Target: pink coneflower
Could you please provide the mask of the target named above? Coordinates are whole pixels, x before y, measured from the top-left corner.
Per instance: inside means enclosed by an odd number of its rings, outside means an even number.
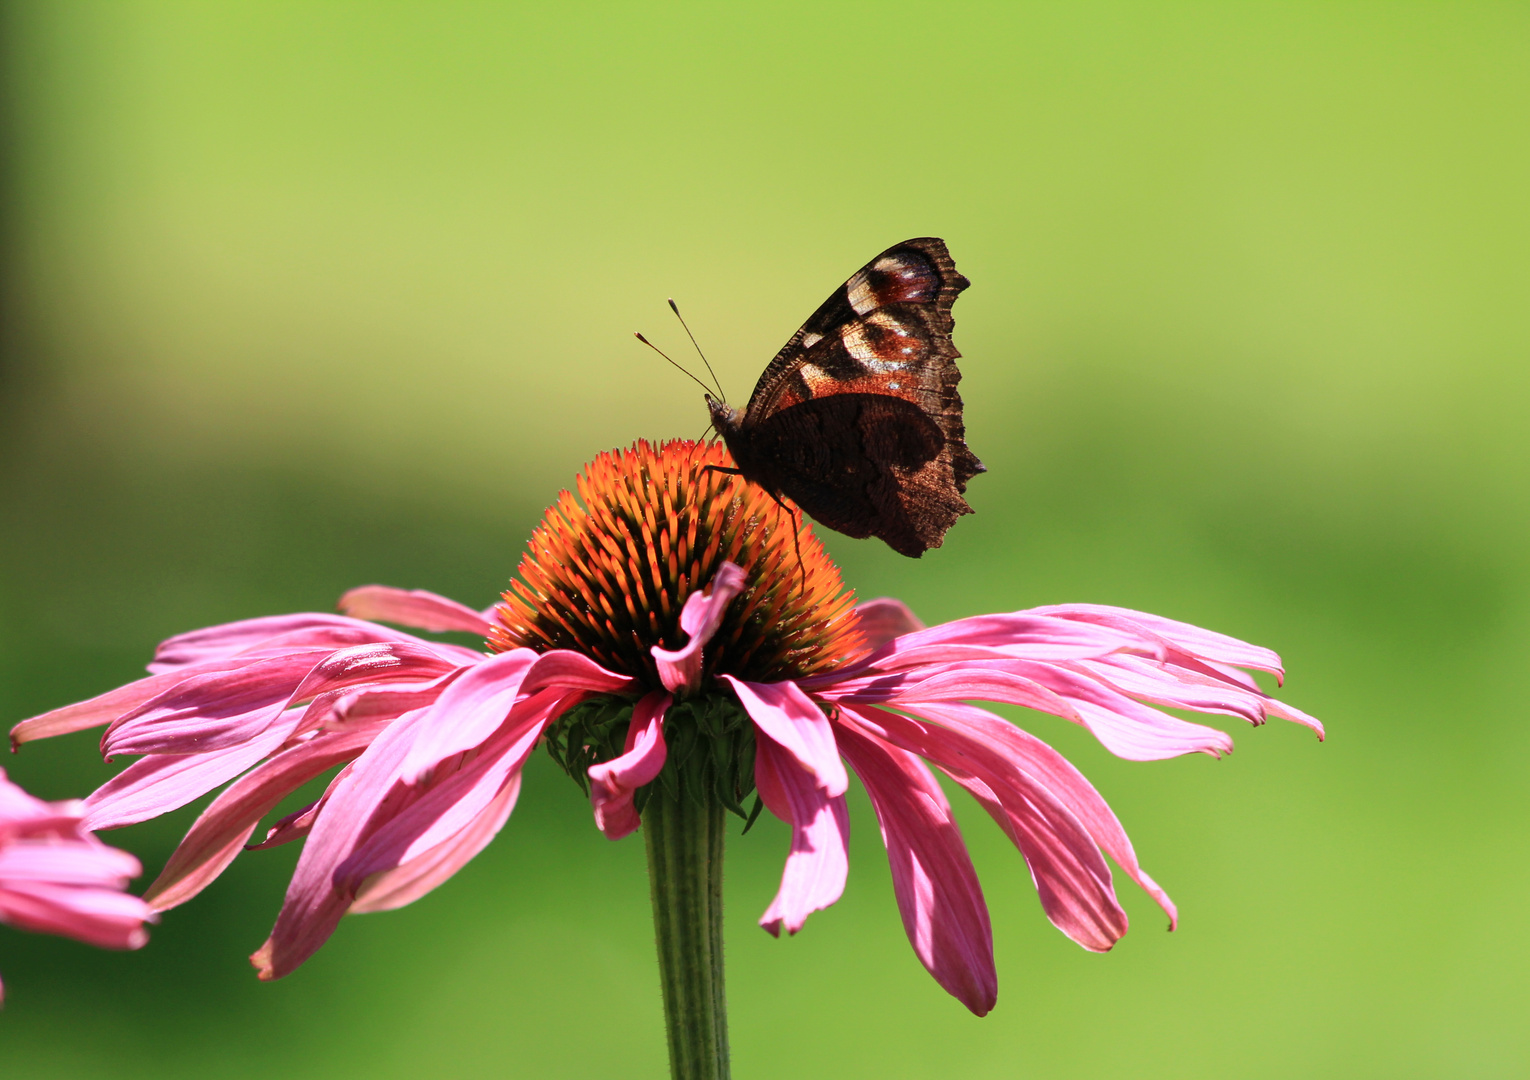
[[[264,979],[288,974],[324,942],[344,913],[400,907],[440,884],[493,838],[513,808],[524,763],[540,741],[590,794],[597,826],[614,839],[645,827],[673,1056],[726,1055],[720,940],[722,815],[767,808],[793,830],[780,889],[759,920],[770,933],[797,932],[811,913],[835,902],[846,884],[847,764],[864,784],[878,816],[907,933],[918,957],[941,985],[979,1016],[993,1007],[997,990],[987,909],[959,829],[928,761],[974,796],[1023,853],[1049,919],[1084,948],[1106,951],[1127,929],[1105,854],[1175,918],[1171,901],[1141,868],[1121,826],[1094,788],[1052,748],[972,701],[1018,704],[1084,725],[1113,753],[1136,761],[1231,750],[1226,733],[1161,712],[1159,705],[1263,721],[1272,714],[1322,730],[1317,721],[1266,696],[1243,667],[1281,674],[1275,653],[1181,623],[1114,607],[1066,605],[969,618],[926,629],[896,600],[856,605],[814,535],[763,491],[711,468],[730,464],[720,445],[679,442],[601,454],[548,512],[501,603],[482,613],[433,594],[367,586],[341,598],[347,616],[308,614],[250,620],[186,634],[162,644],[145,680],[17,725],[14,742],[105,724],[104,753],[145,755],[85,800],[89,828],[118,827],[172,810],[233,779],[196,822],[145,897],[159,910],[185,902],[221,872],[282,797],[330,768],[344,765],[318,801],[268,828],[260,847],[308,837],[272,935],[252,958]],[[487,653],[425,640],[368,620],[484,635]]]
[[[82,809],[78,802],[48,802],[35,798],[8,779],[0,769],[0,921],[26,930],[61,935],[109,949],[137,949],[148,940],[143,924],[155,917],[152,909],[139,898],[123,892],[129,880],[141,874],[140,862],[129,854],[101,843],[81,827]]]

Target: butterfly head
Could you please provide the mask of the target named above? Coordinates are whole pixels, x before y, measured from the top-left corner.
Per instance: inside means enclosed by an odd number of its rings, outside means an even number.
[[[739,411],[733,407],[715,398],[710,394],[706,394],[705,398],[710,414],[713,425],[726,441],[730,436],[736,434],[740,427],[741,421]]]

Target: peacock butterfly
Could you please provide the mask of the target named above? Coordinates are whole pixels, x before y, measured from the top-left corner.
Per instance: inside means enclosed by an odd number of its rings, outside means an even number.
[[[938,545],[958,516],[974,512],[963,496],[968,480],[986,469],[965,444],[951,308],[958,294],[968,286],[939,238],[914,238],[891,247],[866,264],[833,293],[797,331],[764,370],[743,413],[707,395],[712,420],[744,478],[794,502],[823,525],[855,538],[878,536],[899,553],[913,558]]]

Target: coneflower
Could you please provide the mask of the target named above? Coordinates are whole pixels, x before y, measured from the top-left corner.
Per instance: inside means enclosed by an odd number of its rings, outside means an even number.
[[[724,815],[751,818],[762,806],[792,827],[780,889],[759,920],[770,933],[791,932],[840,896],[847,876],[847,764],[862,781],[877,814],[905,927],[916,955],[938,982],[979,1016],[991,1010],[998,991],[986,904],[957,825],[928,761],[974,796],[1022,852],[1050,921],[1086,949],[1106,951],[1127,929],[1105,854],[1176,919],[1170,899],[1142,869],[1122,827],[1091,784],[1048,745],[971,701],[1022,705],[1085,725],[1112,753],[1138,761],[1232,748],[1226,733],[1161,712],[1158,705],[1262,721],[1274,715],[1323,731],[1318,721],[1265,695],[1244,668],[1282,674],[1275,653],[1168,619],[1101,605],[1065,605],[969,618],[926,629],[896,600],[857,604],[809,528],[766,493],[723,471],[731,462],[719,444],[675,442],[601,454],[546,513],[503,600],[482,612],[429,593],[368,585],[341,598],[342,615],[306,614],[250,620],[174,637],[160,647],[147,679],[17,725],[14,743],[107,723],[103,752],[143,755],[85,801],[88,828],[119,827],[175,809],[232,780],[196,822],[145,897],[161,911],[188,900],[220,873],[284,796],[330,768],[343,766],[318,801],[270,827],[259,847],[307,838],[273,934],[252,959],[264,979],[288,974],[325,941],[344,913],[401,907],[447,879],[495,835],[513,809],[524,764],[539,742],[589,794],[597,825],[612,839],[645,830],[672,1065],[677,1078],[728,1075],[720,924]],[[486,652],[424,640],[372,621],[483,635]]]

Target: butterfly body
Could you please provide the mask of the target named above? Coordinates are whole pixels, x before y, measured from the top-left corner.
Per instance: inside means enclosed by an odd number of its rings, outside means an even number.
[[[707,396],[712,420],[744,477],[776,495],[790,498],[823,525],[856,538],[878,536],[902,554],[915,557],[938,545],[958,516],[973,512],[963,496],[969,479],[985,469],[965,444],[951,305],[969,282],[956,271],[943,240],[917,237],[887,249],[855,274],[810,317],[768,365],[743,412]]]

